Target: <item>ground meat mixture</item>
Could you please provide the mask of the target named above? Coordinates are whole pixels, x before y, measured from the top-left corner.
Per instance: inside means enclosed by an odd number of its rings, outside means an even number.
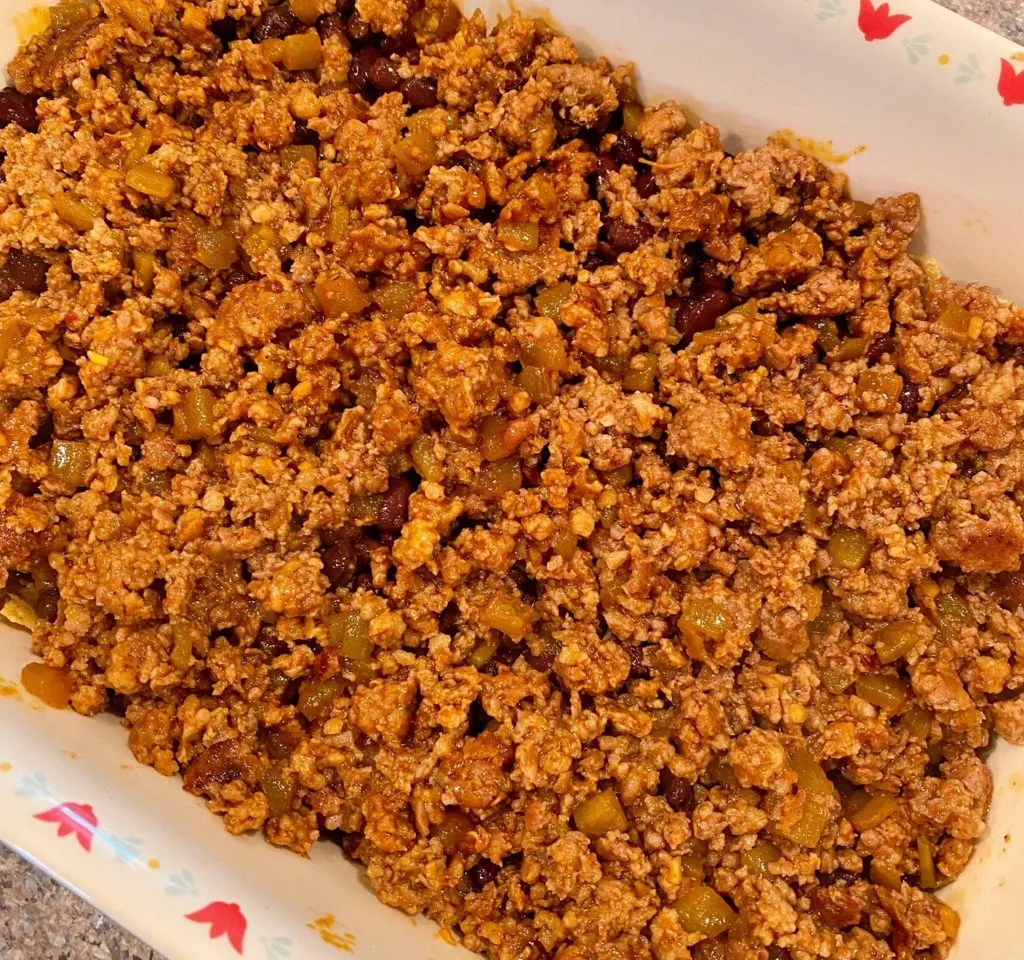
[[[947,957],[959,919],[934,893],[963,870],[984,828],[993,786],[984,758],[995,734],[1024,743],[1024,518],[1024,313],[978,285],[957,286],[907,252],[921,215],[917,196],[852,201],[844,176],[778,139],[735,157],[676,104],[639,105],[631,67],[582,59],[571,39],[518,13],[492,27],[443,0],[297,0],[270,8],[261,0],[93,0],[62,4],[9,66],[15,89],[0,92],[0,578],[7,617],[30,627],[42,663],[26,668],[25,686],[84,714],[118,713],[137,759],[183,781],[234,832],[255,831],[301,854],[326,837],[360,863],[384,903],[433,918],[491,960],[912,960]]]

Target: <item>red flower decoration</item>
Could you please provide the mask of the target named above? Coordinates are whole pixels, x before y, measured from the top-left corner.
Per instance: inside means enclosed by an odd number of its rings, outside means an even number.
[[[228,940],[237,953],[243,954],[243,944],[248,922],[238,904],[215,901],[191,914],[186,915],[186,919],[199,923],[210,923],[209,939],[215,939],[225,934]]]
[[[36,820],[59,824],[57,835],[61,838],[73,833],[82,847],[86,852],[91,852],[92,841],[98,825],[98,820],[90,804],[65,803],[33,816]]]
[[[900,14],[889,14],[889,3],[882,3],[876,8],[870,0],[861,0],[858,21],[858,25],[866,40],[870,41],[885,39],[892,35],[898,27],[910,20],[912,16]]]
[[[998,90],[1006,106],[1019,105],[1024,104],[1024,70],[1018,74],[1009,60],[1001,59],[1001,71],[998,86]]]

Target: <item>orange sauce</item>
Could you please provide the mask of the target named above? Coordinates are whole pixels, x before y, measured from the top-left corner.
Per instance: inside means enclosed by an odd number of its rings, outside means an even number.
[[[35,6],[14,18],[14,22],[20,44],[24,44],[33,37],[43,33],[50,25],[50,15],[49,8],[45,6]]]
[[[824,163],[837,164],[844,164],[853,157],[862,153],[867,149],[866,145],[859,145],[847,151],[838,151],[831,140],[818,140],[800,136],[790,129],[781,129],[776,133],[792,145],[797,147]]]
[[[70,676],[66,671],[38,662],[31,662],[23,668],[21,676],[22,684],[28,692],[49,706],[59,710],[67,708],[73,689],[73,683]]]
[[[324,942],[344,952],[350,953],[354,951],[356,939],[354,935],[350,933],[338,932],[334,930],[336,919],[333,914],[327,914],[307,925],[309,929],[316,931]]]

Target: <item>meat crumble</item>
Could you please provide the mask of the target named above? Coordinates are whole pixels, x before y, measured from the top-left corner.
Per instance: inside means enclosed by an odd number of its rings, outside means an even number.
[[[947,957],[960,920],[935,894],[962,872],[985,829],[993,782],[984,760],[995,735],[1024,744],[1024,518],[1024,313],[978,285],[956,285],[907,251],[921,217],[918,196],[853,201],[844,176],[779,139],[735,156],[677,104],[640,105],[631,67],[582,58],[571,40],[539,19],[464,17],[449,0],[296,0],[269,8],[260,0],[63,2],[8,67],[15,88],[0,93],[0,577],[6,618],[31,628],[36,654],[23,683],[52,704],[121,715],[135,758],[183,781],[235,833],[254,831],[302,855],[320,838],[340,843],[387,905],[429,916],[491,960],[920,960]]]

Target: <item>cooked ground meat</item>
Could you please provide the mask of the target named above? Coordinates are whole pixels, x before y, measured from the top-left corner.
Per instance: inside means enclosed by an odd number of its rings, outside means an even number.
[[[34,627],[29,687],[82,713],[118,712],[137,760],[183,780],[235,832],[262,830],[269,841],[303,853],[323,835],[340,840],[387,904],[432,917],[492,960],[777,960],[945,958],[959,918],[932,893],[962,871],[984,827],[993,785],[983,759],[994,732],[1024,743],[1021,552],[1024,548],[1024,313],[978,285],[957,286],[907,252],[920,217],[916,195],[855,202],[842,175],[779,140],[732,157],[709,124],[690,125],[678,104],[639,105],[630,67],[589,60],[548,24],[515,13],[492,29],[443,0],[292,0],[289,9],[251,0],[67,3],[9,65],[16,91],[0,93],[0,418],[0,578],[8,615]]]

